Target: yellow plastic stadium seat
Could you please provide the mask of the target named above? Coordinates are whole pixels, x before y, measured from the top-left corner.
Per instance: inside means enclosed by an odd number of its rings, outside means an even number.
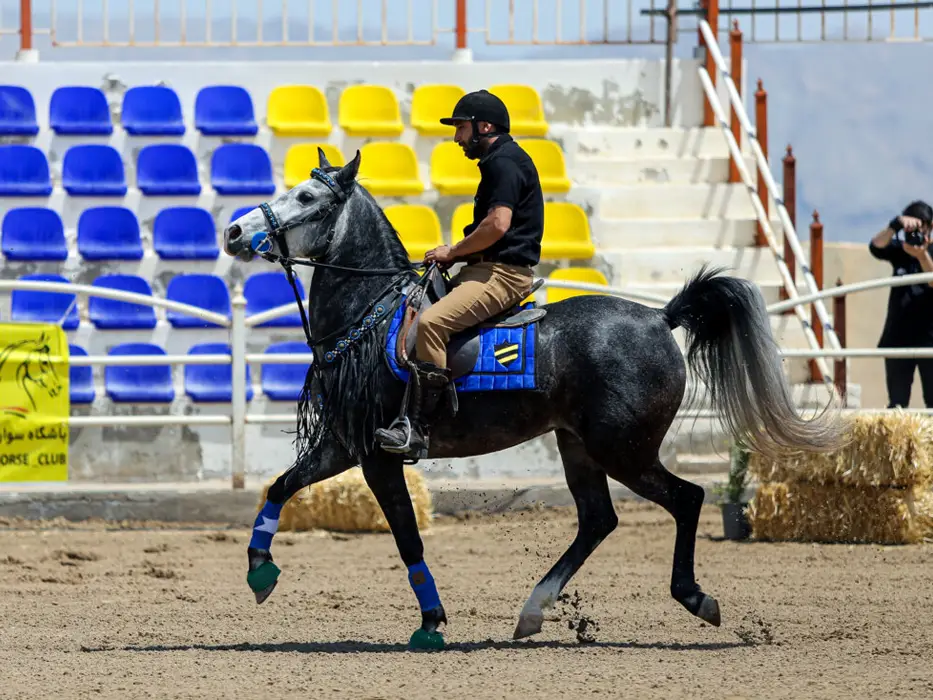
[[[318,147],[323,150],[328,160],[332,165],[341,167],[345,165],[345,159],[338,147],[328,143],[304,143],[291,146],[286,153],[284,161],[284,179],[286,188],[290,189],[310,178],[311,170],[319,165]]]
[[[457,102],[466,92],[458,86],[438,84],[419,85],[412,94],[410,125],[423,136],[444,136],[451,137],[456,129],[452,126],[447,126],[439,123],[440,119],[451,115]]]
[[[451,245],[454,245],[464,238],[463,229],[473,222],[473,202],[468,202],[460,205],[453,212],[451,223]]]
[[[441,195],[475,195],[480,179],[480,174],[477,161],[468,159],[459,145],[452,141],[448,141],[437,144],[431,153],[430,168],[431,182]]]
[[[412,261],[422,261],[426,252],[443,244],[440,221],[433,208],[425,205],[392,205],[384,208],[384,213],[398,233]]]
[[[353,85],[344,89],[340,96],[338,122],[347,135],[364,137],[371,136],[398,136],[402,134],[404,127],[401,119],[398,101],[394,93],[388,87],[376,85]]]
[[[549,275],[548,280],[554,280],[603,285],[608,287],[608,282],[603,273],[595,269],[582,267],[556,269]],[[547,286],[547,303],[552,303],[577,296],[601,294],[600,292],[588,291]]]
[[[417,157],[413,149],[406,144],[395,142],[370,142],[360,148],[361,158],[358,180],[372,195],[397,196],[409,196],[421,194],[425,189],[419,175]]]
[[[539,95],[535,89],[527,85],[513,84],[504,84],[490,87],[489,91],[500,98],[505,104],[509,112],[510,120],[510,133],[514,136],[535,136],[542,137],[547,134],[549,126],[545,119],[542,103]]]
[[[309,85],[286,85],[277,87],[272,91],[268,99],[266,120],[269,127],[277,136],[294,136],[327,137],[333,129],[326,100],[322,92],[316,87]]]
[[[538,172],[543,192],[564,193],[569,191],[572,184],[567,175],[565,162],[562,149],[557,142],[544,139],[531,139],[518,141],[519,145],[525,150],[532,159]]]
[[[568,202],[546,202],[544,214],[544,231],[541,258],[553,260],[568,259],[591,259],[595,254],[595,247],[591,239],[589,223],[585,211],[576,204]]]

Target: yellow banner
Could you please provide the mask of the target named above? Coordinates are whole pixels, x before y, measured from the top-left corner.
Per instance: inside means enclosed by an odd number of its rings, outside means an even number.
[[[66,333],[58,325],[37,323],[0,323],[0,482],[47,481],[65,481],[68,477],[69,425],[70,404],[69,387],[69,350]]]

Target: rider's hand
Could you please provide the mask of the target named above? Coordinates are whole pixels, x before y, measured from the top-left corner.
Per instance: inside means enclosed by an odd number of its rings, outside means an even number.
[[[454,263],[454,257],[451,251],[451,247],[447,245],[443,245],[428,251],[425,255],[424,262],[427,266],[434,262],[442,265]]]

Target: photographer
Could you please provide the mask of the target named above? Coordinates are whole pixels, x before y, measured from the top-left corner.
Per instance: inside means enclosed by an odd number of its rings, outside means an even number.
[[[933,258],[931,254],[931,229],[933,225],[933,208],[925,202],[915,201],[908,205],[900,216],[894,217],[884,229],[872,238],[869,249],[874,258],[891,262],[893,275],[898,276],[933,271]],[[878,348],[933,347],[933,283],[891,287],[885,323]],[[885,358],[886,381],[889,400],[888,407],[908,407],[915,369],[919,369],[926,408],[933,408],[933,358]]]

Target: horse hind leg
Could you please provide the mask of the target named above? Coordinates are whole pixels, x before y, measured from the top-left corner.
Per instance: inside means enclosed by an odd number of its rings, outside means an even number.
[[[544,618],[543,610],[552,606],[565,586],[602,541],[616,528],[618,521],[609,492],[606,472],[588,456],[582,442],[575,435],[563,430],[557,430],[557,439],[568,486],[576,505],[578,516],[578,531],[572,543],[550,570],[535,587],[522,610],[513,637],[519,639],[541,632]]]
[[[680,478],[668,471],[655,455],[646,469],[640,470],[627,469],[617,475],[616,470],[610,470],[609,474],[639,495],[661,506],[675,518],[676,530],[671,585],[671,595],[692,614],[717,627],[721,624],[720,608],[717,601],[702,591],[695,578],[694,565],[696,535],[699,517],[704,499],[704,491],[702,487]]]

